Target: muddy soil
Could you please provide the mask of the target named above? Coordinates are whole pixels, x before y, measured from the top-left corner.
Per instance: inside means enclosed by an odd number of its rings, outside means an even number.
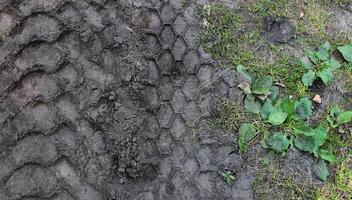
[[[0,60],[0,153],[0,199],[39,199],[71,200],[130,199],[252,199],[252,189],[253,175],[245,166],[233,143],[234,136],[218,130],[208,130],[206,124],[220,98],[236,98],[237,92],[234,82],[236,77],[230,74],[225,81],[220,78],[210,56],[205,54],[199,43],[200,30],[195,15],[198,2],[146,0],[141,1],[79,0],[52,0],[8,1],[0,2],[0,29],[1,33]],[[223,169],[230,169],[236,176],[234,187],[227,186],[218,172]]]
[[[112,0],[1,0],[0,6],[0,200],[16,199],[29,200],[101,200],[140,199],[144,200],[189,199],[253,199],[252,184],[255,176],[237,152],[235,134],[208,128],[207,123],[214,114],[218,102],[224,98],[234,101],[241,101],[241,95],[237,88],[238,76],[234,71],[219,71],[210,55],[206,54],[200,44],[201,27],[195,15],[197,7],[207,1]],[[218,172],[225,169],[231,171],[235,177],[233,185],[229,187]],[[230,8],[236,9],[236,2],[226,1]]]

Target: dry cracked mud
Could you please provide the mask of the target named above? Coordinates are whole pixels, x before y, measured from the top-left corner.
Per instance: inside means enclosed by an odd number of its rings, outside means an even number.
[[[239,99],[239,93],[235,85],[237,74],[218,71],[210,56],[205,53],[199,43],[200,29],[195,13],[198,4],[203,4],[207,1],[190,2],[181,0],[162,1],[157,0],[0,0],[0,200],[43,200],[101,200],[140,199],[144,200],[189,199],[253,199],[252,186],[254,175],[245,165],[234,144],[234,136],[219,130],[206,129],[207,122],[212,116],[220,98]],[[235,173],[235,180],[232,187],[228,186],[217,173],[225,168]]]

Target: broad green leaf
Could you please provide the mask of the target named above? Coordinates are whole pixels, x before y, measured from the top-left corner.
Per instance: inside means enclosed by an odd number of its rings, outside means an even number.
[[[270,114],[275,110],[274,106],[272,104],[271,100],[267,99],[263,105],[260,111],[261,118],[265,120],[266,119],[267,119]]]
[[[320,62],[318,61],[323,61],[328,60],[330,56],[330,52],[331,46],[329,43],[330,42],[326,42],[317,50],[319,51],[309,51],[308,50],[307,55],[311,61],[315,64],[317,64]]]
[[[249,83],[245,82],[243,82],[239,84],[238,87],[243,90],[245,94],[250,94],[251,93],[251,89]]]
[[[288,149],[290,142],[282,133],[278,132],[271,134],[267,137],[265,141],[266,141],[267,145],[274,151],[278,153],[280,153]]]
[[[287,118],[288,114],[282,111],[283,110],[276,109],[275,111],[270,114],[268,118],[268,122],[272,124],[273,125],[279,125],[284,123],[284,122]]]
[[[319,57],[317,56],[317,52],[315,51],[309,51],[306,53],[308,57],[313,63],[314,64],[318,64],[319,62]]]
[[[268,149],[269,147],[267,143],[266,144],[265,140],[261,140],[260,142],[261,146],[265,149]]]
[[[238,65],[237,68],[237,72],[241,74],[245,79],[251,83],[253,81],[253,77],[247,72],[246,68],[242,65]]]
[[[295,110],[294,105],[294,101],[291,99],[285,99],[281,104],[280,106],[283,111],[289,115],[287,116],[291,116],[294,115]]]
[[[279,87],[275,86],[273,86],[270,91],[271,92],[270,97],[269,97],[271,101],[275,101],[277,97],[279,94]]]
[[[336,105],[334,106],[330,109],[329,115],[327,117],[327,121],[328,121],[330,126],[334,128],[338,127],[339,125],[338,123],[337,125],[336,119],[342,111],[339,106]]]
[[[313,136],[315,135],[315,131],[309,126],[304,122],[300,121],[302,122],[298,122],[293,128],[294,132],[296,135]]]
[[[305,97],[295,102],[295,106],[294,104],[295,110],[296,118],[303,120],[304,120],[308,119],[309,115],[310,117],[312,113],[312,102],[307,98]]]
[[[315,143],[319,146],[323,145],[325,142],[327,138],[328,134],[328,130],[321,125],[320,125],[315,129],[314,130]]]
[[[261,86],[253,86],[252,88],[252,92],[253,94],[262,95],[268,95],[266,96],[270,95],[270,90],[268,88]]]
[[[272,77],[270,76],[262,76],[264,77],[260,77],[254,81],[252,88],[259,87],[265,88],[269,90],[269,92],[272,87],[273,83]]]
[[[253,125],[248,123],[243,123],[240,128],[238,134],[238,143],[240,151],[243,152],[246,150],[248,143],[251,140],[256,136],[256,131]]]
[[[331,49],[331,45],[330,45],[329,41],[327,41],[323,44],[322,44],[320,48],[324,49],[329,50]]]
[[[326,64],[329,65],[330,68],[334,70],[341,68],[341,64],[335,59],[334,58],[330,58],[330,60],[326,61]]]
[[[299,150],[308,152],[314,154],[316,154],[318,147],[316,143],[315,142],[315,138],[313,136],[297,135],[296,136],[294,140],[294,144]]]
[[[303,56],[305,57],[301,57],[300,59],[302,66],[306,69],[312,69],[310,68],[314,65],[313,64],[307,56]]]
[[[352,121],[352,111],[345,111],[347,112],[343,112],[339,114],[337,118],[337,122],[338,124],[342,124],[347,123]]]
[[[247,94],[245,100],[245,108],[247,111],[252,113],[259,114],[261,106],[261,103],[255,99],[255,97],[251,94]]]
[[[327,60],[330,56],[330,52],[331,46],[329,42],[325,42],[319,49],[317,53],[316,54],[319,60],[323,61]]]
[[[313,172],[317,177],[319,179],[322,181],[326,181],[328,176],[330,175],[327,167],[325,162],[323,160],[319,160],[318,163],[316,163],[313,169]]]
[[[312,70],[310,70],[302,76],[302,81],[304,84],[304,85],[308,87],[308,86],[312,86],[314,81],[315,81],[317,77],[315,72]]]
[[[330,83],[333,79],[333,73],[331,68],[325,68],[323,69],[317,73],[317,76],[321,78],[324,83],[326,84]]]
[[[348,44],[350,45],[346,45],[344,46],[338,47],[338,49],[346,61],[351,63],[352,61],[352,44]]]
[[[323,149],[319,149],[318,152],[319,157],[324,160],[329,161],[331,163],[337,162],[336,161],[336,157],[329,151]]]

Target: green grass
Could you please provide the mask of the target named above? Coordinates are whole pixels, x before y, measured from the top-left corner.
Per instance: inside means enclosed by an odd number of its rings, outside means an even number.
[[[283,0],[271,1],[273,0],[260,0],[252,1],[254,0],[250,1],[247,1],[248,4],[245,5],[249,6],[247,8],[251,13],[256,14],[260,17],[263,17],[271,15],[285,15],[285,9],[287,1]]]
[[[347,132],[344,134],[339,133],[339,131],[335,131],[330,135],[327,147],[334,151],[337,156],[338,160],[334,167],[335,174],[333,178],[327,183],[323,187],[316,189],[315,200],[337,200],[352,199],[352,132]]]
[[[306,89],[300,82],[300,78],[304,72],[303,68],[299,66],[299,61],[293,57],[280,45],[268,44],[262,37],[260,33],[262,28],[261,20],[259,24],[258,18],[250,19],[247,16],[236,14],[220,4],[212,4],[210,7],[200,10],[200,16],[207,21],[207,26],[202,38],[203,46],[207,52],[211,53],[214,59],[218,61],[219,65],[224,68],[230,68],[242,64],[248,68],[252,72],[259,75],[271,75],[275,81],[284,84],[286,87],[283,93],[287,95],[302,96],[306,94]],[[270,2],[267,0],[262,0],[257,2],[253,8],[251,8],[253,12],[263,6],[260,3]],[[268,9],[264,9],[259,12],[263,14]],[[275,8],[270,8],[271,12],[276,12]],[[271,1],[272,6],[277,5]]]
[[[206,51],[212,53],[213,57],[220,62],[221,66],[225,67],[231,65],[233,60],[242,61],[239,54],[243,54],[244,57],[250,56],[252,55],[244,55],[248,52],[244,53],[239,49],[240,43],[240,37],[244,36],[238,28],[243,26],[243,20],[241,16],[234,14],[222,5],[217,4],[213,4],[208,7],[200,10],[201,17],[207,20],[208,27],[207,28],[203,35],[203,45]]]
[[[314,187],[307,185],[309,184],[303,183],[299,184],[295,182],[293,176],[288,176],[286,175],[276,167],[273,165],[267,165],[269,166],[262,167],[257,172],[255,180],[253,187],[255,196],[254,197],[255,199],[266,200],[276,199],[299,200],[314,199],[315,191]]]
[[[305,71],[301,66],[296,56],[293,56],[292,52],[280,44],[270,44],[265,41],[261,35],[263,16],[283,15],[287,16],[296,28],[296,36],[293,44],[294,48],[304,51],[308,49],[315,49],[324,41],[330,41],[333,47],[352,42],[352,34],[346,33],[337,33],[330,36],[326,28],[331,25],[331,17],[330,4],[315,0],[296,0],[290,1],[280,0],[276,1],[268,0],[248,0],[248,1],[239,2],[244,11],[236,13],[228,9],[223,4],[212,4],[207,7],[199,9],[199,16],[205,20],[205,30],[202,39],[202,43],[205,50],[211,54],[221,67],[226,68],[233,68],[239,64],[243,65],[251,72],[259,76],[264,75],[269,75],[273,77],[275,81],[284,84],[285,88],[280,92],[284,95],[291,95],[298,97],[307,95],[307,89],[301,82],[301,78]]]
[[[200,17],[204,19],[205,30],[202,39],[204,49],[211,54],[222,68],[233,68],[239,64],[244,65],[251,72],[260,76],[269,75],[273,77],[275,82],[285,85],[280,92],[284,97],[291,95],[297,97],[309,95],[309,91],[301,81],[304,70],[296,56],[282,45],[278,44],[268,44],[261,36],[263,16],[286,15],[296,27],[296,34],[292,45],[294,49],[299,49],[303,51],[315,49],[326,41],[330,41],[333,47],[352,42],[351,33],[332,33],[327,29],[331,24],[331,4],[344,3],[343,0],[296,0],[288,1],[280,0],[276,1],[268,0],[249,0],[239,2],[243,12],[234,12],[219,4],[213,4],[199,10]],[[344,153],[340,150],[347,147],[351,149],[352,140],[350,136],[344,138],[340,133],[333,132],[325,146],[329,150],[333,150],[339,161],[333,166],[334,172],[328,182],[322,187],[316,188],[304,183],[296,183],[292,176],[288,176],[278,170],[274,165],[263,166],[258,170],[254,187],[256,199],[289,199],[341,200],[346,198],[346,194],[351,193],[351,172],[351,150]],[[258,131],[263,133],[270,128],[256,116],[245,112],[243,106],[232,102],[224,102],[220,108],[217,117],[211,121],[211,127],[223,128],[229,131],[238,129],[241,124],[245,122],[253,123]],[[336,72],[336,79],[346,91],[352,91],[352,69],[342,68]]]
[[[340,84],[345,91],[352,91],[352,69],[351,67],[349,68],[346,67],[341,69],[336,72],[336,78],[340,83]]]
[[[228,131],[233,131],[234,129],[238,129],[241,124],[249,119],[252,119],[252,115],[244,110],[242,105],[237,104],[234,102],[224,101],[220,106],[217,114],[209,124],[211,128],[220,128],[224,129]]]

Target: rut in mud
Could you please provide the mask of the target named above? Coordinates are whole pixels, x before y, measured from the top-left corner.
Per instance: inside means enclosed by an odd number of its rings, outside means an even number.
[[[61,200],[146,199],[253,199],[251,185],[254,178],[237,153],[233,135],[207,128],[207,122],[214,113],[215,107],[221,98],[238,99],[240,94],[236,86],[237,75],[233,72],[221,72],[216,69],[210,56],[204,53],[199,43],[200,29],[195,14],[198,3],[179,0],[163,2],[156,0],[127,1],[97,0],[45,0],[15,1],[5,0],[0,3],[0,156],[0,200],[23,199],[29,200],[50,199]],[[224,169],[231,170],[235,175],[235,181],[232,187],[228,186],[218,172]]]

